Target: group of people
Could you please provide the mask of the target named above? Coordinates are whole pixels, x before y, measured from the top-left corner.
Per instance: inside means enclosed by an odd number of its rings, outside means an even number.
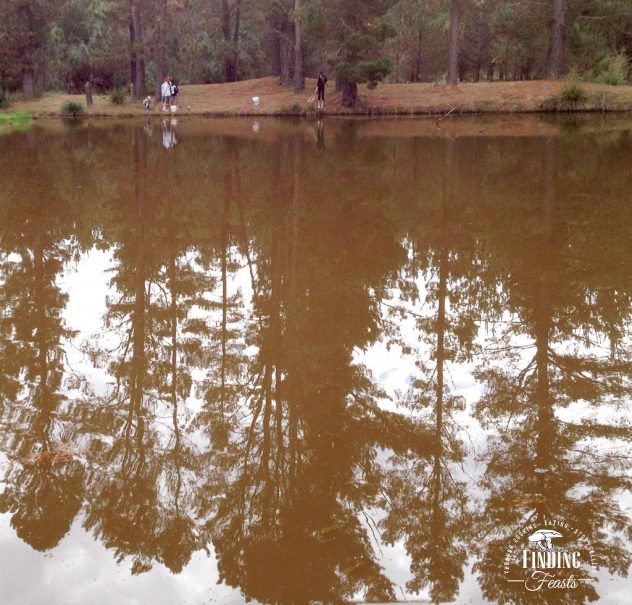
[[[177,99],[179,92],[178,85],[170,76],[166,76],[160,88],[161,99],[162,103],[162,112],[169,112],[171,106],[177,106]],[[317,109],[321,110],[324,109],[325,97],[325,89],[328,79],[324,73],[320,72],[317,79],[317,83],[314,97],[317,97]],[[151,96],[147,96],[143,101],[143,106],[149,112],[152,108],[152,100]],[[253,97],[253,101],[257,106],[259,103],[259,97]]]
[[[170,76],[166,76],[161,86],[160,91],[163,112],[169,111],[171,106],[177,106],[177,98],[179,91],[177,83]],[[153,107],[153,100],[150,94],[143,101],[144,109],[149,113]]]
[[[179,93],[178,87],[176,82],[170,76],[166,76],[161,86],[161,96],[163,107],[163,111],[169,111],[170,105],[177,105],[177,97]]]

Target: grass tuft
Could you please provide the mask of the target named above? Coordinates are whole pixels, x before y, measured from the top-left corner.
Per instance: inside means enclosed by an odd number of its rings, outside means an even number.
[[[569,81],[564,86],[559,93],[542,102],[541,109],[552,111],[574,111],[580,109],[586,104],[589,99],[587,92],[577,82]]]
[[[84,115],[85,111],[84,107],[81,103],[74,101],[67,101],[62,104],[60,109],[59,114],[64,117],[79,117]]]
[[[110,92],[110,99],[112,104],[119,105],[123,105],[125,101],[125,90],[121,88],[116,88]]]

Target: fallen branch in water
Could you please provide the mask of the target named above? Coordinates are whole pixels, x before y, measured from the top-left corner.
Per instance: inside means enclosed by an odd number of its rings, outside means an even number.
[[[456,107],[454,107],[451,109],[441,117],[435,121],[435,126],[445,134],[450,140],[454,141],[454,139],[448,134],[446,130],[442,128],[439,124],[441,121],[449,117],[456,109]]]
[[[435,124],[438,126],[438,123],[443,120],[450,116],[455,110],[456,112],[456,107],[454,107],[451,109],[441,117],[440,118],[436,120]]]

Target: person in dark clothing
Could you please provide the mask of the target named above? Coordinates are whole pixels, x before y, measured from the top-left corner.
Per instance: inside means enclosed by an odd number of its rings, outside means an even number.
[[[318,105],[318,109],[324,109],[325,93],[325,87],[328,80],[326,75],[320,72],[318,77],[317,84]]]
[[[173,105],[177,105],[177,97],[179,93],[179,88],[175,80],[170,77],[172,76],[168,76],[170,88],[171,97],[171,101]]]

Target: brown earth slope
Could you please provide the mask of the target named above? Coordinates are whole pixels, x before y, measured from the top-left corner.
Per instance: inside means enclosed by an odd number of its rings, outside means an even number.
[[[334,91],[333,85],[329,86],[325,114],[405,115],[418,114],[531,112],[554,108],[556,104],[555,99],[566,84],[559,81],[525,81],[521,82],[465,83],[457,87],[429,84],[381,84],[374,91],[361,86],[359,110],[353,111],[341,107],[341,96]],[[315,85],[315,80],[308,80],[305,94],[294,95],[291,88],[280,86],[275,76],[233,83],[182,86],[178,112],[200,115],[298,115],[307,113],[314,107],[310,101]],[[579,110],[608,111],[632,111],[632,86],[615,87],[600,84],[582,83],[581,87],[586,93],[586,100],[575,107]],[[61,105],[68,100],[84,102],[83,95],[48,93],[33,101],[15,101],[9,111],[26,111],[37,117],[58,115]],[[94,104],[86,113],[95,116],[131,116],[145,113],[140,102],[127,101],[122,105],[114,105],[107,96],[96,95]],[[251,99],[257,95],[260,99],[259,107],[255,107]],[[159,114],[161,109],[158,103],[152,113]]]

